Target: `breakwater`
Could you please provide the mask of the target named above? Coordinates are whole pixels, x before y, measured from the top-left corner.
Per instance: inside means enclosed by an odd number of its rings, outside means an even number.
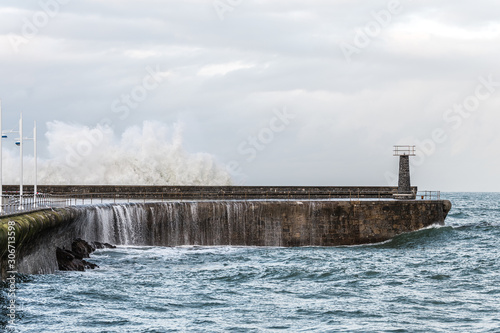
[[[198,200],[203,199],[286,199],[319,199],[342,198],[391,198],[398,193],[398,187],[388,186],[278,186],[274,187],[264,186],[137,186],[97,185],[93,186],[85,185],[38,185],[38,191],[42,193],[67,197],[88,198],[116,198],[177,200],[178,199]],[[19,190],[19,186],[11,185],[4,185],[4,190],[12,193]],[[33,193],[33,185],[23,185],[24,193]],[[417,193],[417,187],[411,187],[412,193]]]
[[[198,245],[204,246],[219,245],[246,246],[329,246],[362,244],[384,241],[402,233],[414,231],[435,224],[443,224],[452,203],[446,200],[421,201],[409,200],[363,200],[357,201],[339,200],[206,200],[202,201],[178,201],[150,203],[92,205],[41,211],[29,214],[7,217],[0,220],[0,236],[2,273],[5,277],[7,258],[7,243],[9,224],[14,226],[16,238],[17,271],[28,274],[52,272],[57,269],[56,248],[69,248],[73,240],[77,238],[120,245],[142,245],[165,246]]]

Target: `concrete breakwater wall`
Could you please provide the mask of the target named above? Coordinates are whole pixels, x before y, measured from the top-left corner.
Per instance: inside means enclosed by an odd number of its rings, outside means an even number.
[[[57,247],[68,248],[73,240],[77,238],[120,245],[174,246],[189,245],[211,246],[216,245],[251,246],[329,246],[362,244],[384,241],[402,233],[414,231],[435,224],[442,224],[452,204],[447,200],[425,201],[398,201],[394,200],[358,201],[322,200],[308,201],[264,201],[189,201],[134,204],[84,206],[43,211],[29,214],[7,217],[0,220],[0,240],[2,276],[7,272],[9,225],[14,227],[17,268],[18,272],[27,274],[52,272],[57,269],[55,255]]]
[[[69,197],[76,196],[80,198],[118,198],[123,197],[127,198],[168,199],[188,199],[192,200],[205,199],[317,199],[340,198],[392,198],[393,194],[398,193],[398,188],[389,186],[298,186],[278,186],[274,187],[262,186],[127,186],[105,185],[94,186],[78,185],[39,185],[38,191],[46,194],[61,195]],[[4,185],[4,191],[14,192],[19,190],[19,186],[11,185]],[[25,185],[23,191],[28,194],[33,192],[33,186]],[[417,192],[417,187],[412,187],[412,191]]]
[[[27,214],[20,214],[0,219],[0,269],[3,280],[7,271],[16,271],[20,273],[30,274],[35,273],[49,273],[53,272],[58,268],[55,251],[56,247],[68,247],[79,232],[76,223],[81,215],[79,211],[75,209],[64,209],[52,210],[48,209]]]

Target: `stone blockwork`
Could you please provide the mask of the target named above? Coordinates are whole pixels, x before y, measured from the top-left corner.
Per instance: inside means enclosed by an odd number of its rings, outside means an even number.
[[[48,273],[57,269],[56,248],[69,248],[75,239],[82,238],[91,241],[109,242],[118,245],[145,245],[168,246],[193,245],[270,246],[330,246],[364,244],[384,241],[400,234],[417,230],[435,224],[443,224],[451,205],[448,200],[419,201],[376,200],[372,201],[326,200],[282,201],[206,201],[152,203],[91,206],[50,210],[0,219],[0,250],[3,277],[6,271],[9,224],[14,226],[16,237],[17,270],[21,273]]]
[[[412,193],[412,191],[410,181],[410,169],[409,156],[407,155],[402,155],[401,157],[400,155],[399,169],[398,190],[398,194],[408,194]]]
[[[150,199],[191,199],[195,200],[206,199],[316,199],[343,198],[392,198],[394,194],[398,193],[398,188],[390,186],[321,186],[317,187],[289,186],[266,187],[262,186],[121,186],[109,185],[105,186],[53,185],[39,185],[38,192],[56,195],[63,195],[68,197],[89,198],[127,198]],[[4,191],[14,192],[19,190],[19,186],[9,185],[4,185]],[[29,194],[33,192],[33,186],[23,186],[24,193]],[[410,190],[416,192],[418,188],[414,187]]]
[[[450,207],[449,202],[437,201],[424,203],[415,201],[388,201],[384,202],[376,201],[340,202],[321,202],[311,203],[305,202],[290,210],[286,207],[282,213],[281,224],[282,246],[324,246],[353,245],[385,241],[397,235],[421,229],[434,224],[444,224],[444,220]],[[269,212],[271,225],[275,214]],[[274,218],[280,220],[279,215]]]

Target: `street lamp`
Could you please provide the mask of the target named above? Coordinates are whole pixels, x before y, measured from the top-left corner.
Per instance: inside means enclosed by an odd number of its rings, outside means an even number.
[[[22,114],[21,112],[19,123],[19,141],[15,143],[20,147],[20,192],[19,199],[20,203],[19,210],[23,210],[23,205],[22,207],[23,201],[23,121]]]
[[[2,213],[3,209],[3,188],[2,169],[2,160],[3,162],[2,155],[2,139],[8,137],[5,135],[4,137],[2,130],[2,116],[1,99],[0,102],[0,136],[1,134],[0,143],[0,213]]]
[[[37,201],[36,203],[37,197],[37,130],[36,121],[34,121],[33,137],[34,147],[34,202],[35,208],[37,205]]]
[[[3,162],[2,153],[3,149],[2,148],[2,139],[7,138],[7,135],[3,134],[2,123],[2,110],[1,99],[0,102],[0,132],[1,136],[0,141],[0,213],[4,212],[3,211],[3,203],[4,205],[3,196],[3,181],[2,174],[3,176],[2,167]]]
[[[23,210],[23,143],[24,140],[34,140],[34,164],[35,168],[34,183],[34,202],[35,208],[37,204],[36,202],[37,196],[37,133],[36,122],[34,122],[33,138],[23,138],[23,121],[22,114],[21,112],[19,123],[19,130],[17,131],[12,130],[5,133],[19,133],[19,139],[14,143],[20,147],[20,180],[19,203],[19,210]],[[0,198],[1,196],[0,212],[2,212],[3,206],[3,190],[2,167],[2,141],[0,138]],[[7,138],[7,135],[4,134],[2,130],[2,118],[1,99],[0,102],[0,128],[1,138]]]
[[[33,140],[34,146],[34,196],[33,200],[35,208],[37,205],[37,201],[36,203],[37,197],[37,133],[36,120],[34,123],[33,133],[33,137],[31,138],[23,138],[21,134],[20,136],[20,140],[15,144],[21,147],[21,156],[22,154],[22,150],[23,140]],[[21,177],[22,177],[23,173],[22,168],[23,170],[22,163],[22,155],[21,157]],[[22,114],[21,117],[21,121],[20,125],[22,128]],[[21,178],[21,185],[22,183],[23,179]]]

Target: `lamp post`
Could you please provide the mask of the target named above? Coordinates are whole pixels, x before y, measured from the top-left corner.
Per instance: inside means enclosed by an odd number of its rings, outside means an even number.
[[[2,171],[3,160],[2,151],[3,153],[2,144],[2,139],[7,138],[7,135],[3,133],[2,120],[2,110],[1,99],[0,101],[0,136],[1,134],[0,143],[0,213],[4,212],[3,211],[3,169]],[[6,133],[11,133],[15,131],[13,131],[9,131]]]
[[[37,134],[36,129],[36,123],[35,121],[33,133],[33,138],[23,138],[23,118],[21,112],[19,123],[19,130],[17,131],[11,130],[6,133],[19,133],[19,141],[16,142],[16,145],[20,147],[20,179],[19,202],[19,210],[23,210],[23,170],[23,142],[25,139],[34,141],[34,147],[35,169],[34,200],[36,203],[37,185],[37,147],[36,138]],[[2,139],[7,137],[2,130],[2,119],[1,99],[0,101],[0,131],[1,135],[0,144],[0,198],[1,196],[0,212],[2,212],[3,204],[3,190],[2,167]]]
[[[23,205],[22,207],[23,201],[23,121],[22,114],[21,112],[19,123],[19,134],[20,138],[18,142],[15,143],[20,147],[20,193],[19,197],[20,199],[20,203],[19,210],[23,210]]]
[[[34,123],[33,133],[33,137],[31,138],[23,138],[18,142],[15,143],[18,145],[22,145],[23,141],[26,140],[33,140],[34,146],[34,195],[33,199],[34,198],[33,202],[35,207],[37,206],[36,200],[37,198],[37,133],[36,120]]]
[[[34,123],[33,135],[34,147],[34,204],[36,208],[37,206],[37,133],[36,120]]]
[[[4,212],[3,211],[3,177],[2,179],[3,172],[2,167],[3,161],[2,150],[3,152],[2,145],[2,139],[7,138],[7,137],[8,136],[3,134],[2,120],[2,110],[1,99],[0,102],[0,137],[1,135],[0,142],[0,213]]]
[[[33,133],[33,137],[31,138],[23,138],[22,134],[22,130],[20,130],[21,135],[19,140],[20,141],[16,142],[16,145],[20,146],[21,152],[21,158],[20,156],[21,162],[21,187],[20,191],[22,197],[23,192],[22,191],[23,181],[22,176],[23,178],[23,144],[24,140],[33,140],[34,146],[34,191],[33,202],[35,207],[37,207],[37,131],[36,120],[34,123]],[[20,128],[22,128],[22,116],[21,114]]]
[[[2,155],[2,140],[4,137],[2,127],[2,116],[1,99],[0,102],[0,136],[1,134],[0,143],[0,213],[4,212],[3,211],[3,188],[2,169],[2,160],[3,162]]]

